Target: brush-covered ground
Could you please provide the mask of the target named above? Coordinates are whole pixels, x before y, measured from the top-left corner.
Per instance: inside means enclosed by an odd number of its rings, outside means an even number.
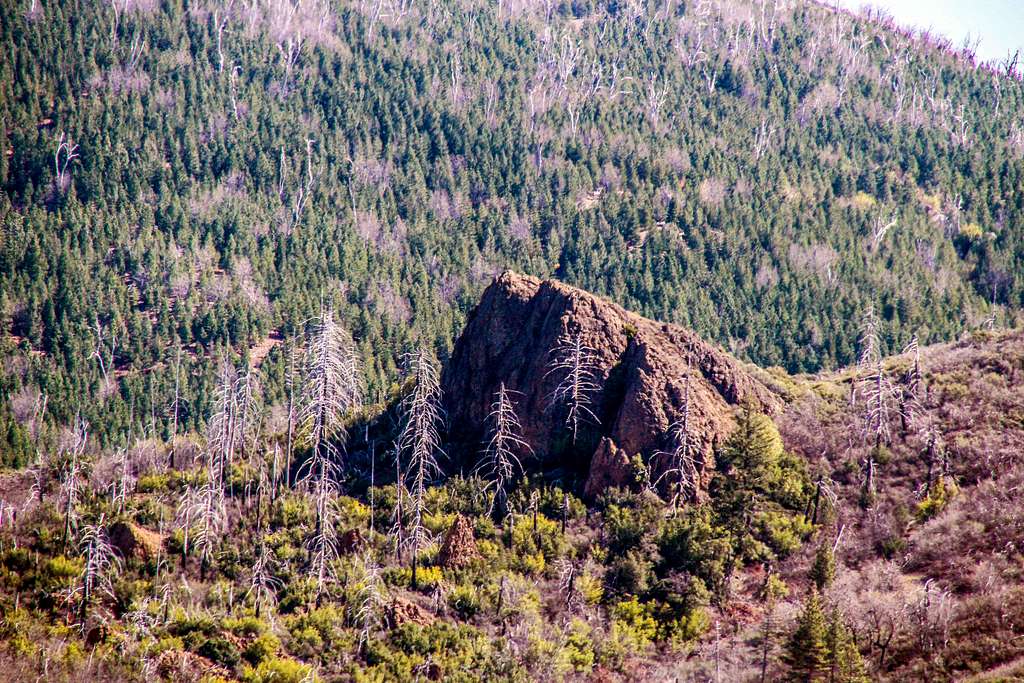
[[[324,518],[313,486],[291,483],[279,458],[288,435],[273,433],[242,443],[223,479],[224,511],[206,546],[190,501],[208,480],[205,436],[165,444],[143,439],[124,451],[100,452],[72,428],[56,436],[54,455],[0,477],[0,596],[3,680],[356,680],[760,680],[817,680],[1011,680],[1024,670],[1024,595],[1018,491],[1024,476],[1024,333],[980,331],[967,340],[886,359],[883,374],[896,391],[914,385],[915,402],[897,401],[881,446],[865,437],[865,367],[816,377],[762,373],[787,399],[787,408],[773,419],[741,409],[736,430],[716,452],[716,469],[695,502],[673,505],[638,460],[634,491],[613,489],[586,504],[575,495],[576,484],[538,475],[518,479],[502,515],[490,510],[493,490],[478,476],[437,476],[423,494],[422,543],[411,545],[415,490],[395,487],[393,453],[377,449],[371,488],[368,449],[353,435],[340,493],[329,504],[337,551],[323,572],[314,571],[316,547],[310,544]],[[874,464],[874,495],[865,494],[864,471],[869,454]],[[375,424],[403,418],[397,409],[382,414]]]

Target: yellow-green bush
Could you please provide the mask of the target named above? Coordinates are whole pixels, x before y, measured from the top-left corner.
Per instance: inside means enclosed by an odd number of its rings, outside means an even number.
[[[644,649],[655,640],[658,630],[658,624],[654,614],[654,603],[640,603],[635,595],[628,599],[618,602],[610,608],[609,613],[612,623],[612,635],[624,643],[629,651],[638,651]]]
[[[595,660],[593,645],[592,629],[586,622],[578,618],[573,618],[564,648],[569,662],[577,673],[588,673],[593,667]]]
[[[241,679],[246,683],[302,683],[309,675],[312,668],[300,662],[292,659],[274,657],[261,662],[256,668],[246,667]]]
[[[417,590],[427,592],[434,590],[444,579],[443,569],[436,566],[421,566],[417,566]],[[390,585],[407,588],[411,588],[412,571],[410,567],[396,567],[385,570],[384,579]]]
[[[916,504],[915,514],[919,521],[925,521],[933,518],[942,512],[953,498],[957,494],[958,490],[955,484],[947,484],[944,477],[940,477],[932,487],[927,497]]]

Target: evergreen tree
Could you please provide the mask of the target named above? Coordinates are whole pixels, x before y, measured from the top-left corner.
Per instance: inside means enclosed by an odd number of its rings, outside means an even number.
[[[830,660],[830,653],[827,642],[828,628],[817,589],[812,590],[805,602],[797,623],[797,627],[791,636],[783,659],[789,670],[789,680],[804,682],[822,681],[827,680]]]
[[[832,547],[827,541],[823,541],[819,546],[815,555],[814,562],[810,571],[810,577],[819,592],[826,590],[832,583],[835,577],[835,557]]]
[[[828,683],[865,683],[869,680],[865,672],[863,660],[850,631],[846,626],[838,607],[833,607],[829,617],[825,642],[828,653]]]

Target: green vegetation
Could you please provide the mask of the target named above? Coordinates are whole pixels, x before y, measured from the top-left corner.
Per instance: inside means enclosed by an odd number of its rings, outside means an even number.
[[[1021,186],[1024,178],[1024,143],[1017,114],[1024,105],[1019,79],[994,75],[928,42],[809,3],[778,11],[770,22],[756,1],[718,0],[700,14],[694,1],[655,6],[576,1],[537,8],[480,7],[454,0],[405,13],[372,3],[308,2],[289,16],[278,2],[185,4],[141,1],[116,6],[67,0],[41,5],[4,0],[0,33],[8,57],[0,66],[0,117],[6,136],[0,167],[0,349],[6,358],[0,390],[17,400],[0,408],[0,445],[9,464],[25,461],[23,434],[9,424],[33,422],[33,405],[45,394],[46,410],[35,423],[68,424],[80,411],[105,442],[122,439],[131,423],[160,435],[200,428],[208,409],[215,366],[222,356],[265,361],[269,399],[282,401],[288,363],[284,345],[328,297],[354,336],[374,401],[389,395],[401,354],[418,341],[443,356],[483,286],[503,267],[559,277],[656,319],[680,323],[760,364],[804,371],[853,361],[858,314],[874,303],[888,325],[885,350],[898,349],[913,333],[926,341],[951,338],[998,305],[1018,309],[1024,300]]]

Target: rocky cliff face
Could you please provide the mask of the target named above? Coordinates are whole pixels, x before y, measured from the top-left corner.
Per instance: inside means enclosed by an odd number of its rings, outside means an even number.
[[[782,405],[778,397],[725,352],[680,327],[649,320],[581,290],[560,283],[507,272],[495,279],[468,321],[441,378],[454,442],[464,446],[458,450],[469,463],[478,456],[492,399],[502,382],[515,393],[515,406],[536,461],[523,463],[527,468],[564,469],[567,476],[587,477],[587,495],[594,495],[611,483],[630,480],[631,472],[625,472],[629,458],[639,454],[648,457],[671,446],[667,430],[681,416],[688,351],[692,356],[689,420],[707,471],[712,465],[713,445],[732,431],[736,406],[749,399],[771,414]],[[594,373],[600,388],[593,396],[593,410],[600,423],[587,425],[574,445],[558,405],[552,407],[550,397],[562,376],[549,372],[560,336],[577,331],[595,353]]]

